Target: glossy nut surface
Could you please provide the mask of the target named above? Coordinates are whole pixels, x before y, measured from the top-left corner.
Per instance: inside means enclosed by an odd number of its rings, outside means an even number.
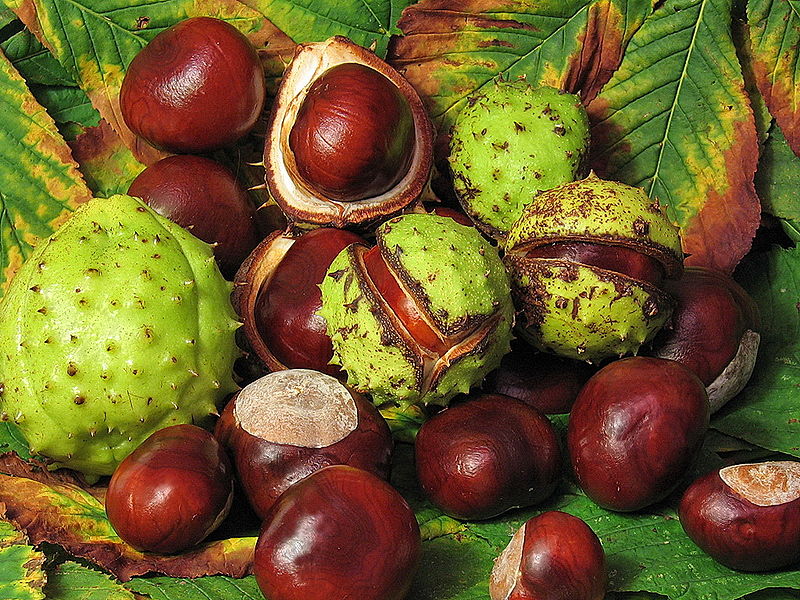
[[[315,369],[334,376],[340,373],[339,367],[329,364],[333,351],[330,338],[327,334],[325,320],[317,314],[321,304],[320,285],[330,264],[340,251],[351,243],[366,243],[364,239],[356,233],[334,228],[320,228],[306,233],[296,239],[259,290],[252,317],[259,336],[271,354],[285,367]]]
[[[157,148],[174,153],[203,153],[233,144],[252,129],[263,108],[266,94],[264,74],[258,55],[248,39],[233,26],[224,21],[208,17],[194,17],[180,22],[158,34],[134,58],[125,74],[120,93],[120,103],[124,120],[131,130]]]
[[[271,600],[400,600],[406,596],[419,559],[421,542],[419,528],[413,512],[400,494],[386,482],[364,471],[346,466],[331,466],[317,472],[288,489],[281,497],[267,516],[256,546],[254,572],[262,593]]]
[[[339,64],[321,75],[310,87],[300,107],[289,137],[289,142],[298,174],[309,188],[334,200],[353,201],[382,194],[399,182],[408,171],[414,148],[414,121],[408,101],[390,80],[373,68],[353,62]]]
[[[680,521],[688,536],[704,551],[729,568],[746,571],[763,571],[782,568],[800,561],[800,462],[788,461],[776,461],[763,463],[730,466],[710,473],[695,481],[684,493],[679,508]]]
[[[162,159],[147,168],[136,177],[129,187],[128,194],[141,198],[157,212],[189,230],[193,235],[210,244],[215,244],[214,253],[221,270],[227,279],[231,279],[240,265],[258,243],[259,237],[255,222],[255,208],[230,171],[215,161],[202,157],[190,155],[177,155]]]
[[[508,546],[496,560],[491,574],[489,591],[492,600],[601,600],[605,597],[607,581],[605,555],[599,539],[584,521],[567,513],[556,511],[548,511],[530,519],[516,532]]]
[[[704,385],[692,372],[675,361],[643,357],[633,357],[610,363],[593,376],[579,393],[570,416],[567,435],[567,441],[573,469],[580,485],[589,497],[604,508],[619,511],[639,510],[662,499],[676,487],[693,462],[707,428],[709,420],[709,407]]]
[[[486,519],[516,507],[533,505],[543,500],[554,491],[560,474],[560,450],[554,430],[546,417],[521,401],[501,395],[485,395],[451,407],[434,416],[421,427],[415,442],[416,471],[421,487],[432,502],[449,515],[463,519]]]
[[[227,455],[214,437],[205,430],[193,425],[175,425],[157,431],[148,438],[118,466],[110,481],[106,498],[106,511],[111,524],[122,539],[138,550],[168,554],[182,551],[195,545],[207,537],[224,519],[231,505],[233,490],[232,469]]]
[[[293,369],[272,373],[250,384],[233,397],[224,410],[215,430],[216,437],[229,451],[234,460],[240,483],[256,514],[263,518],[281,494],[291,485],[327,466],[345,464],[365,470],[381,478],[388,478],[393,444],[388,425],[375,407],[365,397],[352,393],[333,377],[311,370]]]

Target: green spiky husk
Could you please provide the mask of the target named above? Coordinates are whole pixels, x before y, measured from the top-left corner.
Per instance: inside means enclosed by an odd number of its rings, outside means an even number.
[[[457,115],[452,131],[449,160],[456,192],[462,206],[481,229],[502,242],[524,207],[539,192],[582,176],[589,142],[589,127],[587,114],[578,97],[547,86],[533,86],[524,81],[507,82],[496,80],[468,99],[467,106]]]
[[[415,291],[420,306],[426,306],[438,328],[452,335],[479,329],[483,323],[490,322],[492,326],[465,352],[440,369],[426,389],[426,363],[418,351],[390,326],[386,310],[367,281],[359,264],[356,247],[351,246],[336,257],[321,285],[322,305],[319,314],[325,319],[334,350],[334,361],[348,373],[348,384],[370,395],[376,405],[393,404],[402,408],[417,404],[446,404],[457,394],[466,392],[499,364],[503,355],[509,351],[514,314],[508,277],[496,249],[486,242],[474,228],[458,225],[449,218],[430,215],[406,215],[390,220],[378,229],[377,238],[382,254],[395,270],[399,270],[408,288]]]
[[[538,349],[565,357],[594,362],[613,357],[636,353],[642,344],[649,342],[667,321],[675,306],[671,297],[652,285],[607,271],[575,263],[553,259],[535,259],[507,255],[504,259],[511,273],[513,293],[525,322],[520,324],[520,335]]]
[[[209,246],[134,198],[116,195],[108,199],[96,199],[79,208],[52,236],[39,244],[13,280],[0,305],[0,363],[3,391],[0,401],[0,415],[17,423],[34,451],[51,458],[57,463],[94,476],[111,474],[119,462],[155,430],[177,423],[200,422],[216,412],[225,396],[237,389],[232,377],[232,364],[239,354],[233,335],[239,325],[229,299],[231,285],[220,275]]]

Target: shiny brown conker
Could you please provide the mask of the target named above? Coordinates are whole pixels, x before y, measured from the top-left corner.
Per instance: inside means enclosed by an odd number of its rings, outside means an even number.
[[[509,544],[496,560],[491,574],[489,591],[491,600],[601,600],[605,597],[607,582],[605,554],[598,537],[582,519],[560,511],[547,511],[526,521],[516,532]]]
[[[665,282],[665,288],[676,300],[676,306],[669,326],[663,329],[653,342],[655,356],[679,361],[696,373],[707,387],[713,412],[738,393],[748,381],[754,366],[760,339],[758,332],[760,319],[757,305],[750,295],[729,275],[706,267],[687,267],[680,279]]]
[[[567,443],[574,472],[580,485],[590,498],[604,508],[619,511],[635,511],[661,500],[676,487],[693,462],[709,423],[709,408],[705,388],[695,374],[676,361],[646,357],[632,357],[610,363],[592,376],[580,392],[573,406],[567,430]]]
[[[222,272],[228,279],[232,279],[240,265],[260,241],[255,220],[255,208],[230,171],[214,160],[192,155],[176,155],[162,159],[143,170],[131,183],[128,194],[142,199],[157,212],[187,229],[198,238],[214,246],[214,254]]]
[[[360,235],[349,231],[333,228],[320,228],[306,233],[294,240],[258,292],[252,317],[258,334],[268,350],[277,361],[287,368],[304,368],[318,370],[335,376],[341,372],[337,366],[329,364],[333,354],[331,340],[327,334],[325,320],[317,314],[321,304],[320,285],[330,264],[340,251],[352,243],[367,243]]]
[[[247,385],[230,400],[218,422],[214,435],[231,453],[242,488],[256,514],[263,518],[281,494],[291,485],[320,469],[330,465],[345,464],[365,470],[384,479],[388,478],[393,444],[388,425],[373,404],[364,397],[349,390],[336,379],[320,372],[304,369],[291,369],[271,373]]]
[[[548,419],[532,407],[516,399],[496,394],[486,394],[448,408],[435,415],[421,426],[415,442],[416,471],[419,483],[430,500],[446,514],[462,519],[487,519],[514,508],[536,504],[550,495],[558,484],[561,468],[561,455],[556,434]]]
[[[588,379],[597,369],[589,363],[535,351],[528,343],[514,341],[511,352],[504,356],[499,367],[488,376],[482,388],[485,392],[501,394],[517,398],[546,414],[561,414],[569,412],[579,392]]]
[[[124,121],[133,132],[157,148],[173,153],[203,153],[233,144],[253,128],[263,108],[266,94],[264,73],[256,50],[244,35],[227,22],[209,17],[193,17],[180,22],[159,33],[134,57],[127,69],[120,91],[120,104]]]
[[[110,481],[105,501],[107,516],[118,535],[126,542],[138,550],[168,554],[183,551],[201,542],[220,524],[229,511],[233,496],[233,472],[227,455],[211,433],[194,425],[180,424],[157,430],[119,464]]]
[[[289,136],[289,143],[298,175],[309,188],[335,200],[352,201],[380,195],[390,189],[406,175],[410,166],[415,144],[414,121],[409,103],[394,83],[374,68],[350,61],[334,66],[313,82],[301,104]]]
[[[280,498],[266,517],[255,550],[254,574],[262,593],[271,600],[400,600],[406,596],[419,561],[421,542],[419,528],[413,512],[400,494],[386,482],[365,471],[347,466],[329,466],[291,486]]]
[[[800,461],[773,461],[762,463],[733,465],[710,473],[698,479],[687,488],[680,503],[679,512],[681,523],[688,536],[704,551],[720,563],[730,568],[745,571],[764,571],[782,568],[800,561]]]

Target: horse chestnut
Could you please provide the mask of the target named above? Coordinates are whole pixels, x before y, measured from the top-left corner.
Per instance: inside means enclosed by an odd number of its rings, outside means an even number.
[[[605,555],[601,544],[595,533],[581,519],[560,511],[548,511],[530,519],[516,532],[508,546],[496,560],[491,576],[489,592],[492,600],[602,600],[605,596],[607,581]]]
[[[632,357],[610,363],[595,374],[582,389],[573,406],[568,426],[567,441],[573,468],[579,484],[590,498],[605,508],[618,511],[635,511],[661,500],[674,489],[693,462],[709,423],[709,408],[705,388],[695,374],[676,361],[644,357]]]
[[[533,408],[518,400],[497,394],[480,396],[442,411],[421,426],[415,442],[416,470],[421,487],[432,502],[447,514],[462,519],[486,519],[517,507],[528,506],[543,500],[554,491],[560,475],[561,456],[557,437],[548,419]]]
[[[375,69],[356,63],[342,63],[331,68],[314,81],[304,98],[289,136],[289,143],[298,173],[307,186],[335,200],[350,201],[380,195],[398,183],[409,170],[414,147],[414,123],[409,102],[392,82]]]
[[[695,481],[684,493],[679,508],[680,521],[688,536],[703,550],[720,563],[730,568],[747,571],[762,571],[782,568],[800,560],[800,462],[788,461],[774,461],[756,464],[740,464],[714,471]]]
[[[561,414],[569,412],[580,390],[597,368],[585,362],[534,351],[527,343],[512,342],[512,351],[504,356],[499,367],[488,376],[483,386],[483,391],[510,396],[519,399],[546,414]]]
[[[251,344],[270,368],[304,368],[317,370],[332,375],[340,374],[339,368],[330,364],[333,353],[331,341],[327,333],[325,320],[316,313],[321,306],[321,295],[319,287],[331,263],[341,250],[353,243],[366,244],[365,239],[356,233],[334,228],[320,228],[308,232],[286,243],[288,249],[278,258],[271,249],[285,241],[281,240],[270,241],[264,251],[256,254],[253,261],[238,280],[243,281],[259,268],[255,261],[265,260],[278,262],[269,269],[259,287],[251,316],[243,309],[245,331]],[[249,323],[250,319],[256,330]]]
[[[139,197],[160,214],[179,224],[201,240],[214,245],[214,254],[222,272],[230,280],[240,265],[258,243],[259,239],[255,221],[255,208],[230,171],[215,161],[203,157],[188,155],[177,155],[165,158],[151,165],[139,174],[130,185],[128,194]]]
[[[126,542],[138,550],[169,554],[185,550],[204,540],[222,521],[229,511],[233,496],[232,470],[228,457],[217,441],[209,432],[194,425],[182,424],[157,430],[119,464],[110,481],[105,502],[108,518],[118,535]]]
[[[266,517],[255,550],[254,574],[262,593],[271,600],[401,600],[406,595],[419,560],[421,543],[420,532],[414,514],[402,496],[386,482],[363,470],[341,465],[326,467],[290,487],[280,498]]]
[[[670,325],[661,330],[654,342],[655,356],[679,361],[695,372],[707,387],[712,413],[741,391],[749,379],[754,367],[760,340],[758,306],[742,287],[726,274],[703,267],[687,267],[681,279],[665,282],[665,290],[675,298],[677,303]]]
[[[383,478],[388,478],[393,443],[388,426],[376,408],[364,397],[352,393],[335,378],[316,371],[301,369],[290,369],[269,374],[243,388],[230,400],[218,422],[215,434],[233,456],[241,485],[255,512],[263,518],[279,496],[292,484],[327,465],[344,464],[363,469]]]
[[[158,34],[134,58],[127,70],[120,91],[120,104],[124,121],[133,132],[159,149],[176,153],[203,153],[233,144],[253,128],[264,106],[266,91],[264,73],[256,50],[244,35],[225,21],[208,17],[194,17],[182,21]]]

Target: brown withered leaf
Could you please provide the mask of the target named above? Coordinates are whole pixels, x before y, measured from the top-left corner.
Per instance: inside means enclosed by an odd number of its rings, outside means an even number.
[[[117,536],[106,516],[103,503],[87,491],[69,483],[54,482],[46,483],[27,478],[0,474],[0,506],[5,505],[5,510],[0,517],[10,521],[27,535],[33,545],[45,542],[59,545],[72,555],[86,559],[109,571],[122,581],[128,581],[131,577],[151,573],[159,573],[173,577],[193,578],[208,575],[227,575],[233,577],[243,577],[251,572],[256,537],[233,538],[210,542],[184,553],[170,556],[139,552],[128,545]]]

